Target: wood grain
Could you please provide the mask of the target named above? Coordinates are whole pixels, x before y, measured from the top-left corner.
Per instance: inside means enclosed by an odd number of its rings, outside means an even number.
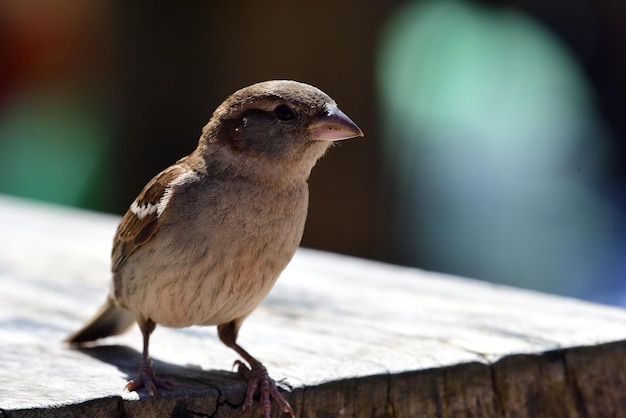
[[[439,274],[314,251],[301,248],[264,304],[243,324],[239,343],[264,362],[272,376],[283,384],[299,417],[534,417],[626,417],[626,312],[621,309]],[[141,337],[137,329],[82,350],[68,349],[61,341],[93,313],[105,298],[109,279],[110,241],[120,218],[0,197],[0,217],[3,221],[0,246],[0,417],[134,417],[155,416],[178,417],[239,417],[246,384],[231,369],[236,354],[221,344],[213,328],[170,329],[158,327],[150,343],[156,371],[161,377],[172,380],[177,388],[152,401],[145,393],[122,392],[126,380],[134,377],[140,359]],[[248,416],[258,416],[258,408]]]

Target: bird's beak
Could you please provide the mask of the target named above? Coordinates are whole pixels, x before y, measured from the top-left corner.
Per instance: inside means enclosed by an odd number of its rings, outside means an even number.
[[[360,128],[345,114],[335,106],[331,105],[326,105],[324,113],[313,121],[308,127],[311,139],[325,141],[335,141],[358,137],[363,137],[364,135]]]

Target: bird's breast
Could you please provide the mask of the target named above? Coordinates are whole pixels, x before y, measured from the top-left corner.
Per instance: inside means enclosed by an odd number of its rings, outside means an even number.
[[[185,193],[182,199],[170,199],[167,215],[160,228],[150,241],[135,251],[117,274],[115,292],[121,304],[136,313],[163,325],[175,327],[194,325],[216,325],[246,316],[260,304],[292,257],[301,240],[306,216],[308,191],[305,186],[276,194],[269,190],[248,190],[244,187],[222,189],[222,195],[209,188],[207,192]]]

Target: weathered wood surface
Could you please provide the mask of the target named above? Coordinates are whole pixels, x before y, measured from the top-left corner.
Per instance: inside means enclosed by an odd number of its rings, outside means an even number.
[[[264,304],[244,323],[239,342],[266,364],[272,376],[290,388],[289,399],[300,417],[578,417],[585,418],[626,416],[626,312],[620,309],[309,250],[300,250]],[[239,416],[246,385],[230,370],[236,355],[220,343],[213,327],[174,330],[158,326],[151,343],[156,372],[175,383],[176,390],[151,401],[144,393],[126,393],[121,390],[138,368],[141,337],[137,329],[91,348],[73,350],[60,341],[89,317],[104,299],[108,282],[110,244],[118,218],[0,197],[0,417],[130,417],[169,416],[176,417]]]

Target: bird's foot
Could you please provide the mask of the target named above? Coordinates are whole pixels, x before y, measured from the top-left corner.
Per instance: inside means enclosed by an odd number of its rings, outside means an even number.
[[[158,388],[169,390],[174,390],[174,385],[169,381],[157,378],[150,364],[142,364],[139,370],[137,379],[129,381],[125,386],[125,390],[130,391],[135,391],[141,388],[145,388],[150,396],[153,398],[157,397]]]
[[[238,373],[248,380],[248,386],[245,399],[242,408],[245,413],[252,405],[255,392],[259,389],[260,395],[260,401],[264,418],[270,418],[271,410],[271,398],[274,398],[279,405],[283,412],[288,413],[295,418],[295,413],[293,409],[279,391],[274,380],[270,378],[265,367],[260,362],[253,363],[250,368],[238,359],[235,363]]]

